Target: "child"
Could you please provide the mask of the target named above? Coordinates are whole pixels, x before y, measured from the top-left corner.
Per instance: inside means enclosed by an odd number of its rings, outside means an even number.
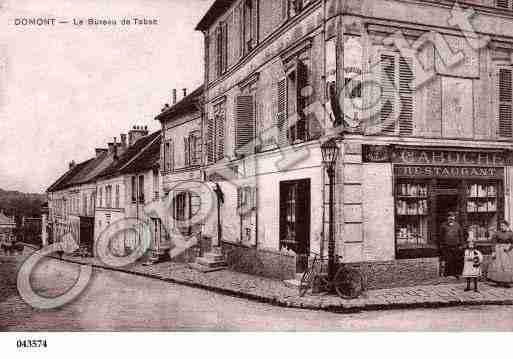
[[[477,284],[478,280],[481,275],[481,265],[483,261],[483,256],[478,250],[474,248],[474,243],[472,239],[469,239],[467,247],[464,254],[464,264],[462,276],[467,279],[467,286],[465,291],[471,291],[470,287],[471,279],[473,279],[474,285],[474,291],[478,293]]]

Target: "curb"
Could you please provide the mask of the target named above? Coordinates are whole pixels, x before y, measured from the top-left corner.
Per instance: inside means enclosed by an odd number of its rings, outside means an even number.
[[[285,300],[280,298],[263,296],[243,291],[236,290],[185,280],[161,276],[156,274],[146,273],[124,268],[116,268],[95,264],[88,264],[97,269],[116,271],[127,274],[136,275],[175,284],[196,288],[234,297],[245,299],[276,306],[282,307],[322,311],[345,314],[357,313],[367,311],[401,310],[408,309],[429,309],[462,306],[497,305],[513,305],[513,299],[481,300],[477,299],[469,300],[463,300],[453,299],[446,301],[416,302],[406,303],[367,304],[359,305],[344,304],[336,305],[320,303],[316,304]],[[73,264],[88,265],[87,263],[65,258],[61,259],[53,256],[48,257]]]

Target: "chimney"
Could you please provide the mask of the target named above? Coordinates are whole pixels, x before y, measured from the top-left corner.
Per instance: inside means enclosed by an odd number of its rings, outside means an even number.
[[[70,170],[74,168],[76,165],[75,161],[73,159],[69,164],[69,168]]]
[[[187,89],[185,88],[182,89],[183,93],[183,97],[186,97],[187,95]]]
[[[99,156],[108,152],[108,150],[104,148],[97,148],[96,147],[95,152],[96,157],[100,157]]]
[[[138,140],[143,137],[147,136],[148,134],[147,126],[146,125],[143,129],[143,126],[133,126],[133,129],[128,132],[128,145],[131,146]]]
[[[174,89],[172,91],[172,104],[175,105],[177,101],[177,91],[178,90]]]

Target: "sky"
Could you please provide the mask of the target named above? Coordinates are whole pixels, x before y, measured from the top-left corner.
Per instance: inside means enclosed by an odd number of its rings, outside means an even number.
[[[214,0],[0,0],[0,189],[30,192],[43,192],[66,171],[71,161],[81,162],[94,156],[95,148],[104,147],[134,126],[147,126],[151,131],[159,129],[159,121],[153,120],[165,103],[171,103],[172,88],[178,89],[180,100],[183,87],[190,92],[201,85],[203,77],[203,36],[193,29]],[[27,26],[15,25],[17,18],[46,18],[71,22],[52,26]],[[73,19],[85,19],[89,18],[118,20],[117,26],[73,26]],[[119,19],[134,18],[158,19],[158,25],[120,25]]]

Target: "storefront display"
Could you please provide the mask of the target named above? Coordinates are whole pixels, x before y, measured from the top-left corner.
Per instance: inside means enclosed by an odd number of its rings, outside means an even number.
[[[396,258],[417,258],[438,256],[440,226],[447,218],[448,211],[455,211],[458,215],[457,221],[465,228],[469,237],[484,247],[491,245],[490,239],[497,228],[498,221],[504,217],[504,203],[503,186],[506,155],[501,151],[490,151],[411,148],[406,147],[392,149],[392,159],[394,170],[395,230],[396,242]]]

